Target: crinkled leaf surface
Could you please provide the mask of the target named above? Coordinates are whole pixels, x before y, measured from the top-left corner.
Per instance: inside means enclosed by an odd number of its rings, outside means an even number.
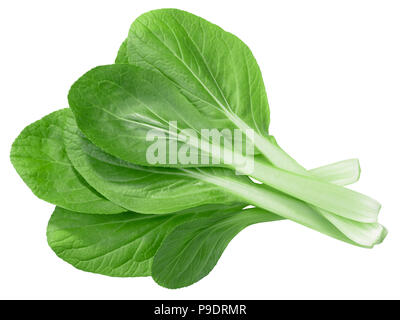
[[[152,267],[152,277],[159,284],[165,287],[173,289],[188,286],[198,281],[207,275],[214,267],[225,249],[231,240],[242,230],[248,226],[257,223],[275,221],[283,218],[259,209],[253,208],[232,213],[224,212],[220,212],[206,219],[198,219],[181,224],[170,233],[163,242],[154,259]]]
[[[220,212],[231,213],[240,211],[242,206],[211,205],[205,206],[168,215],[143,215],[131,212],[114,215],[92,215],[76,213],[57,207],[50,220],[47,231],[47,237],[49,245],[59,257],[81,270],[112,276],[124,277],[145,276],[150,275],[153,258],[165,237],[178,225],[192,220],[211,217]]]
[[[63,109],[53,113],[26,127],[17,138],[13,144],[10,157],[15,169],[34,194],[41,199],[64,208],[80,212],[104,214],[110,214],[124,212],[126,210],[114,204],[106,199],[93,189],[79,174],[73,167],[67,156],[63,141],[63,130],[65,119],[73,113],[68,109]]]

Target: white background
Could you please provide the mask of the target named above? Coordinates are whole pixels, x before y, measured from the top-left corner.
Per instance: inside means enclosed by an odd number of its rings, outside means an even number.
[[[1,150],[0,277],[0,298],[29,298],[192,299],[255,299],[400,298],[400,205],[399,146],[400,128],[400,1],[242,1],[151,1],[14,1],[0,2],[0,62]],[[24,184],[10,164],[9,153],[12,142],[26,125],[59,108],[67,107],[67,93],[71,84],[86,71],[98,65],[112,63],[119,47],[134,19],[147,10],[174,6],[201,16],[238,36],[248,44],[260,64],[266,85],[271,109],[271,132],[291,155],[308,168],[348,158],[359,157],[363,169],[360,182],[353,188],[379,199],[383,206],[379,220],[389,229],[389,235],[383,244],[371,250],[352,247],[289,221],[251,226],[233,240],[210,275],[190,288],[170,290],[159,287],[149,278],[118,279],[82,272],[59,259],[47,245],[45,231],[53,206],[36,198]]]

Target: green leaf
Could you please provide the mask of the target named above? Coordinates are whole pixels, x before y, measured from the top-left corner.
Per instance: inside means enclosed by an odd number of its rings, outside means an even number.
[[[162,9],[148,12],[137,18],[131,27],[128,37],[128,58],[130,63],[144,67],[150,70],[158,71],[173,82],[197,108],[205,116],[224,121],[228,115],[234,115],[258,133],[264,136],[268,134],[269,116],[268,103],[265,88],[259,67],[251,51],[240,39],[217,26],[199,17],[177,9]]]
[[[164,239],[177,225],[196,219],[211,217],[220,212],[228,213],[240,212],[242,206],[221,206],[205,206],[168,215],[143,215],[131,212],[113,215],[91,215],[72,212],[58,207],[55,210],[49,222],[47,233],[48,242],[53,251],[62,259],[79,269],[110,276],[125,277],[147,276],[151,275],[151,267],[154,255]]]
[[[248,226],[258,223],[280,220],[280,217],[259,209],[254,208],[231,213],[225,212],[221,212],[205,219],[199,219],[181,224],[168,235],[155,255],[152,267],[152,278],[160,285],[172,289],[180,288],[191,285],[206,276],[215,266],[230,241],[242,230]]]
[[[196,163],[181,164],[177,153],[182,147],[188,145],[184,139],[189,137],[186,130],[190,129],[198,133],[203,129],[234,129],[230,120],[215,119],[200,112],[198,108],[186,99],[170,81],[156,73],[131,65],[122,64],[97,67],[82,76],[71,88],[68,97],[70,106],[74,113],[78,126],[89,140],[108,153],[131,163],[148,166],[153,165],[148,158],[148,152],[154,144],[154,140],[149,139],[148,133],[156,134],[156,140],[166,144],[166,148],[159,155],[167,160],[158,166],[180,167],[217,166],[210,162],[206,164]],[[178,128],[171,127],[171,121],[176,121]],[[176,150],[170,148],[171,144],[177,144]],[[205,156],[211,156],[211,150]],[[200,152],[196,157],[200,161]],[[220,160],[218,156],[214,156],[216,160]]]
[[[117,64],[127,64],[129,63],[128,59],[127,50],[127,38],[121,45],[118,52],[115,62]]]
[[[13,144],[10,157],[11,161],[19,175],[37,197],[41,199],[64,208],[80,212],[90,213],[107,214],[124,212],[126,210],[114,204],[106,199],[93,189],[78,173],[73,167],[67,156],[63,141],[63,128],[66,117],[72,114],[69,109],[63,109],[53,113],[26,127],[17,138]]]
[[[176,85],[182,93],[192,102],[197,105],[200,111],[213,117],[223,118],[228,117],[238,128],[244,132],[248,129],[254,129],[254,137],[248,136],[260,152],[271,162],[290,171],[299,170],[299,164],[268,139],[269,109],[262,76],[256,61],[248,47],[234,35],[203,19],[187,12],[175,9],[161,9],[145,13],[135,20],[130,29],[128,37],[127,52],[129,62],[160,73]]]
[[[358,159],[349,159],[310,170],[309,173],[314,176],[326,181],[339,185],[343,186],[352,184],[358,181],[360,176],[360,165]],[[125,64],[129,63],[128,54],[127,49],[128,39],[125,39],[121,45],[115,63],[120,64]],[[276,147],[280,148],[276,141],[274,137],[270,135],[269,137],[270,139]]]

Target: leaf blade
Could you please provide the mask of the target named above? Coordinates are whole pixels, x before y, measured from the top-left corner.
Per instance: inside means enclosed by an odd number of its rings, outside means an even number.
[[[97,193],[75,170],[67,157],[63,140],[63,129],[65,118],[72,112],[68,109],[63,109],[52,113],[26,127],[17,138],[13,144],[10,155],[11,161],[14,167],[23,180],[37,197],[51,203],[71,210],[89,213],[109,214],[124,212],[126,210],[112,203]]]
[[[221,117],[221,113],[214,110],[224,109],[233,112],[245,121],[252,128],[264,136],[268,134],[269,116],[269,108],[261,73],[257,63],[249,48],[239,39],[234,35],[203,19],[187,12],[175,9],[160,9],[143,14],[132,24],[128,37],[128,58],[130,63],[142,66],[151,70],[159,71],[176,84],[189,99],[196,97],[205,103],[199,105],[205,112],[213,117]]]
[[[240,212],[228,214],[222,213],[206,219],[201,219],[184,223],[175,228],[166,238],[157,252],[155,256],[152,268],[152,278],[160,285],[172,289],[182,288],[190,285],[204,278],[214,267],[231,240],[241,231],[245,228],[256,223],[276,221],[283,219],[278,216],[259,209],[248,209]]]

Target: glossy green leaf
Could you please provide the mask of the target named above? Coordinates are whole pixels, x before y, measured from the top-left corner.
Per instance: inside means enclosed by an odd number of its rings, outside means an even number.
[[[207,275],[214,267],[225,249],[231,240],[242,230],[248,226],[258,223],[280,220],[280,217],[259,209],[253,208],[232,213],[222,212],[205,219],[198,219],[181,224],[168,235],[155,255],[152,267],[152,276],[155,281],[162,286],[172,289],[188,286],[198,281]]]
[[[82,270],[112,276],[125,277],[146,276],[150,275],[153,258],[165,237],[178,225],[196,219],[201,219],[213,216],[222,212],[228,214],[234,212],[240,212],[241,206],[206,206],[169,215],[143,215],[131,212],[113,215],[91,215],[72,212],[58,207],[55,210],[49,222],[47,233],[48,244],[58,256],[75,267]]]
[[[358,159],[349,159],[310,170],[309,173],[314,176],[326,181],[336,184],[345,186],[354,183],[359,180],[360,174],[360,165]],[[128,43],[128,39],[125,39],[123,43],[121,44],[115,63],[120,64],[125,64],[129,63],[127,47]],[[275,138],[273,136],[269,136],[270,140],[279,148],[280,148],[276,142]]]
[[[73,167],[67,156],[63,141],[63,128],[66,117],[72,113],[69,109],[63,109],[53,113],[30,125],[25,128],[18,137],[13,144],[10,157],[15,169],[34,194],[41,199],[64,208],[80,212],[104,214],[120,213],[126,210],[114,204],[106,199],[97,192],[88,184],[84,180]]]
[[[159,73],[176,85],[179,89],[201,112],[214,118],[227,119],[245,134],[247,129],[253,129],[254,136],[248,137],[265,157],[273,163],[279,162],[281,166],[291,169],[300,167],[296,161],[288,156],[282,156],[281,150],[268,138],[269,110],[268,103],[262,76],[256,60],[248,47],[237,37],[208,21],[187,12],[175,9],[161,9],[148,12],[142,15],[133,22],[128,36],[127,51],[129,62]]]

